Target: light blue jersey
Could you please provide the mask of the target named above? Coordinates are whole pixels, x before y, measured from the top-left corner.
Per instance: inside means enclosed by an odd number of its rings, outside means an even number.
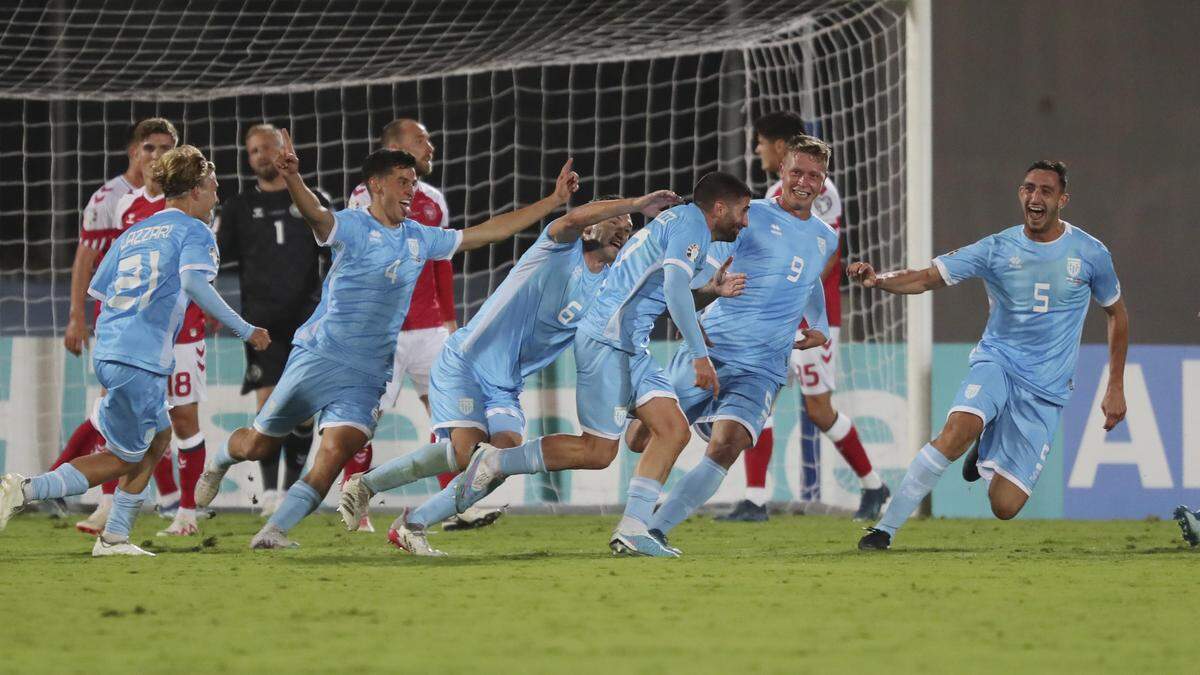
[[[521,257],[503,282],[468,323],[449,338],[444,348],[453,350],[470,362],[476,374],[489,386],[519,391],[525,377],[539,371],[553,361],[573,341],[577,325],[591,308],[608,269],[592,274],[585,263],[582,240],[560,245],[550,237],[548,227]]]
[[[175,208],[169,208],[146,219],[123,233],[113,244],[93,277],[88,293],[103,303],[96,325],[96,342],[93,359],[130,365],[163,375],[170,375],[174,368],[174,343],[181,326],[189,300],[181,285],[180,274],[191,269],[204,273],[210,280],[216,276],[219,260],[215,237],[207,225]]]
[[[292,344],[372,376],[390,379],[396,339],[408,311],[414,285],[427,260],[449,259],[461,244],[462,231],[428,227],[407,219],[397,228],[386,227],[365,211],[348,209],[334,213],[335,225],[327,240],[318,244],[330,246],[333,252],[332,265],[324,281],[319,305],[302,327],[296,331]]]
[[[647,348],[652,327],[667,306],[663,291],[665,265],[674,265],[685,271],[690,278],[703,269],[708,249],[712,240],[704,215],[696,204],[685,204],[666,210],[631,237],[612,266],[591,312],[580,322],[578,330],[599,342],[632,354],[639,353]]]
[[[708,251],[706,276],[710,276],[730,256],[734,257],[729,271],[746,273],[747,281],[743,295],[730,298],[718,298],[703,312],[702,323],[713,345],[709,354],[716,361],[736,366],[745,371],[766,376],[781,385],[787,382],[787,365],[801,318],[807,319],[809,326],[829,336],[821,274],[829,257],[836,252],[838,233],[816,216],[803,220],[787,212],[772,198],[751,201],[748,219],[749,223],[734,242],[714,242]]]
[[[1091,297],[1105,307],[1120,299],[1120,287],[1109,251],[1100,241],[1066,222],[1064,233],[1053,242],[1038,243],[1025,236],[1022,225],[1014,226],[970,245],[935,258],[933,262],[948,286],[976,276],[984,279],[989,299],[989,318],[981,340],[971,353],[971,363],[996,362],[1022,385],[1049,402],[1062,406],[1068,400],[1076,364],[1081,332]]]

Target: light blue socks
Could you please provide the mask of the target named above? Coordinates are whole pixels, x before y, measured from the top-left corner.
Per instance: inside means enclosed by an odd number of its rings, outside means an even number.
[[[725,477],[727,470],[705,455],[698,465],[686,474],[674,488],[665,502],[653,516],[648,528],[656,529],[665,534],[682,522],[698,508],[708,501],[717,490]]]
[[[288,490],[282,503],[267,522],[283,532],[288,532],[304,518],[318,507],[322,499],[315,489],[302,480],[297,480]]]
[[[111,540],[128,539],[135,519],[150,491],[150,486],[148,482],[146,487],[141,493],[131,494],[118,487],[114,495],[112,507],[105,525],[104,534],[108,535],[107,539]]]
[[[409,514],[407,523],[427,528],[434,524],[439,523],[456,514],[455,491],[456,486],[464,480],[463,475],[459,474],[442,490],[429,499]]]
[[[30,501],[59,498],[83,494],[88,490],[88,481],[83,474],[70,464],[66,463],[60,466],[56,470],[33,477],[23,488],[26,501]]]
[[[450,441],[442,441],[435,443],[427,444],[409,454],[393,459],[363,475],[362,481],[374,493],[379,493],[411,483],[419,479],[458,469]]]
[[[658,481],[647,477],[634,476],[630,481],[624,515],[618,526],[618,530],[625,532],[633,531],[644,527],[648,529],[648,524],[652,519],[654,506],[661,492],[662,486]]]
[[[228,451],[228,439],[221,444],[220,448],[214,456],[212,460],[214,465],[219,468],[227,469],[239,461],[232,458]]]
[[[894,537],[898,529],[903,525],[924,499],[932,490],[950,463],[944,455],[930,444],[926,444],[911,463],[906,474],[879,523],[875,527]]]
[[[507,449],[499,450],[499,464],[502,474],[506,476],[521,474],[532,474],[545,471],[545,465],[542,450],[542,439],[539,437],[522,445]]]

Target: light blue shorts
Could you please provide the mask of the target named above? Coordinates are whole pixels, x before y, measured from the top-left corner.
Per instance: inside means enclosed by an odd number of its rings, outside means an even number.
[[[582,334],[577,334],[574,345],[577,369],[577,413],[582,431],[603,438],[618,439],[626,426],[628,412],[657,397],[678,399],[665,373],[648,351],[631,354],[602,343]]]
[[[955,398],[950,412],[964,412],[976,415],[984,421],[985,426],[979,441],[979,458],[977,466],[982,477],[990,481],[995,474],[1000,474],[1030,495],[1043,468],[1061,417],[1061,406],[1048,402],[1022,387],[997,364],[992,362],[978,362],[972,365]]]
[[[519,392],[495,387],[482,383],[467,361],[453,349],[443,348],[435,361],[430,373],[429,400],[433,431],[441,438],[448,438],[452,428],[472,427],[484,431],[488,436],[507,431],[523,436],[526,420],[519,401]]]
[[[309,351],[299,346],[293,346],[281,378],[254,421],[253,427],[262,434],[274,437],[285,436],[298,426],[320,411],[319,429],[336,426],[348,426],[358,429],[371,438],[381,413],[379,403],[388,382],[382,376],[375,378]]]
[[[668,370],[669,377],[688,422],[693,425],[699,435],[706,441],[711,438],[712,424],[719,420],[732,420],[744,426],[751,437],[751,447],[756,443],[759,435],[769,416],[780,385],[767,376],[749,372],[723,363],[716,359],[712,359],[719,380],[719,394],[714,402],[712,391],[695,386],[695,372],[692,359],[686,349],[680,349],[676,353]]]
[[[107,390],[100,402],[97,413],[99,430],[106,440],[109,451],[124,462],[135,463],[141,461],[157,433],[170,427],[167,399],[167,376],[113,361],[95,360],[94,369],[98,382]]]

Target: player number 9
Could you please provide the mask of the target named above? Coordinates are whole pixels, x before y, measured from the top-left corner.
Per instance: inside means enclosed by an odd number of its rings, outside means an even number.
[[[805,261],[800,256],[795,256],[792,261],[791,266],[792,274],[786,277],[789,282],[796,282],[801,276],[803,272]]]

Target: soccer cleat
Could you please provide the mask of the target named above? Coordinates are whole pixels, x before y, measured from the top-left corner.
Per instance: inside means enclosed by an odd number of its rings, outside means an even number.
[[[57,520],[67,517],[69,513],[69,508],[65,499],[61,498],[54,498],[41,503],[51,519]]]
[[[882,484],[878,489],[863,489],[859,508],[854,515],[854,520],[865,521],[875,521],[880,517],[883,507],[890,495],[890,491],[886,484]]]
[[[981,478],[978,468],[977,463],[979,459],[978,442],[975,442],[964,458],[964,462],[962,468],[962,473],[963,479],[967,482],[975,482]]]
[[[178,536],[182,537],[199,535],[199,531],[195,513],[190,513],[184,509],[179,509],[171,524],[164,530],[157,532],[157,536],[164,537]]]
[[[364,521],[370,527],[368,516],[369,503],[372,496],[371,490],[362,480],[363,473],[356,473],[346,480],[342,487],[341,496],[337,510],[342,519],[344,525],[348,531],[357,531]],[[372,527],[369,531],[374,531]]]
[[[89,517],[83,521],[77,522],[75,526],[78,531],[91,536],[98,536],[103,530],[107,521],[109,513],[111,510],[111,501],[105,499],[97,507]]]
[[[651,529],[648,531],[651,536],[655,538],[666,548],[674,553],[678,556],[682,556],[682,551],[676,547],[670,545],[665,534],[661,530],[655,529]]]
[[[1200,545],[1200,520],[1187,506],[1181,505],[1174,510],[1174,517],[1179,525],[1184,540],[1193,547]]]
[[[264,492],[259,502],[259,516],[264,519],[269,519],[282,503],[283,497],[283,493],[276,490],[269,490]]]
[[[229,468],[216,467],[210,459],[198,480],[194,492],[195,500],[198,507],[208,507],[219,492],[221,483]]]
[[[760,506],[755,504],[749,500],[743,499],[735,505],[731,511],[725,514],[715,517],[714,520],[728,522],[763,522],[769,519],[767,508],[765,504]]]
[[[636,532],[622,532],[618,530],[613,533],[609,546],[614,555],[622,556],[626,555],[633,556],[675,558],[680,557],[679,551],[668,546],[648,531]]]
[[[406,522],[412,509],[406,507],[390,526],[388,532],[388,541],[396,547],[413,555],[433,557],[443,557],[447,554],[431,547],[428,542],[426,528]]]
[[[496,489],[505,480],[499,469],[499,449],[487,443],[479,443],[462,475],[462,479],[455,487],[455,504],[457,512],[462,513]]]
[[[867,532],[858,543],[859,550],[886,550],[890,549],[891,541],[891,535],[882,530],[871,527],[865,528]]]
[[[300,548],[298,543],[288,539],[285,533],[272,524],[268,523],[252,538],[249,547],[253,550],[266,550],[289,549]]]
[[[160,518],[174,520],[180,508],[180,499],[176,497],[164,503],[155,505],[155,511]]]
[[[368,515],[364,514],[359,521],[358,526],[356,531],[370,533],[374,533],[375,529]]]
[[[494,509],[489,509],[473,506],[463,512],[452,517],[443,523],[442,527],[443,531],[450,531],[476,529],[488,526],[496,522],[504,513],[506,508]]]
[[[25,502],[23,486],[27,479],[19,474],[13,473],[7,473],[0,477],[0,530],[4,529],[12,516],[22,510]]]
[[[156,557],[155,553],[143,549],[131,543],[128,538],[114,542],[107,542],[102,534],[97,537],[92,553],[92,557],[121,556],[143,556]]]

